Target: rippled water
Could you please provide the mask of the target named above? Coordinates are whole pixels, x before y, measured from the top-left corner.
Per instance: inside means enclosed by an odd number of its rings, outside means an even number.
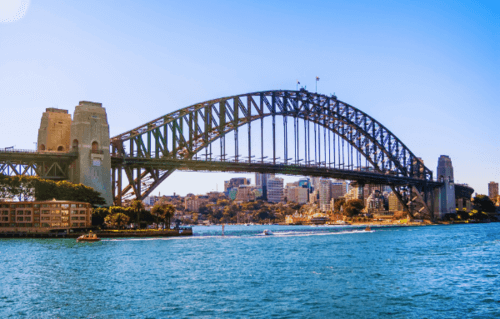
[[[76,243],[74,239],[0,239],[0,317],[61,318],[111,318],[214,317],[237,318],[257,317],[296,318],[369,318],[378,317],[399,318],[500,317],[500,223],[488,224],[374,229],[373,233],[346,227],[278,226],[225,226],[225,237],[221,237],[221,227],[194,227],[195,236],[187,238],[106,240],[96,243]],[[264,229],[272,230],[273,236],[260,236]]]

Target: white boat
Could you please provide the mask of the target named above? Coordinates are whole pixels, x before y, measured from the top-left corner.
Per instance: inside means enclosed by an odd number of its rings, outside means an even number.
[[[262,234],[262,235],[266,236],[271,235],[273,235],[272,232],[266,229],[265,229]]]

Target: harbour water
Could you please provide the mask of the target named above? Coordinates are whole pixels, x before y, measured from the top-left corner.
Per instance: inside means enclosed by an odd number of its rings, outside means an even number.
[[[96,243],[78,243],[73,239],[0,239],[0,318],[120,318],[127,317],[146,318],[185,317],[228,318],[268,317],[283,318],[450,318],[500,318],[500,223],[487,224],[388,228],[373,228],[371,232],[349,227],[275,226],[225,226],[225,237],[221,237],[221,226],[194,227],[194,236],[186,238],[123,239],[106,240]],[[264,229],[270,230],[274,235],[261,236]]]

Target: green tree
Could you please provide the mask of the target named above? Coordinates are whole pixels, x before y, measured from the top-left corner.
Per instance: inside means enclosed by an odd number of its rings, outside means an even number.
[[[361,211],[364,207],[364,203],[363,200],[358,199],[354,199],[346,202],[344,208],[344,214],[349,217],[352,217],[357,215],[361,213]]]
[[[92,212],[92,225],[96,226],[100,226],[105,222],[105,218],[109,215],[110,210],[107,208],[94,208]]]
[[[134,212],[136,217],[136,221],[140,229],[141,217],[143,216],[141,216],[143,212],[145,207],[143,202],[141,200],[137,200],[137,199],[132,201],[130,206],[133,211]]]
[[[163,219],[164,223],[164,229],[166,224],[168,225],[168,229],[170,229],[170,225],[171,219],[174,215],[175,211],[175,207],[171,204],[167,203],[156,203],[153,207],[151,211],[152,214]]]
[[[335,199],[334,202],[334,212],[336,213],[340,213],[341,210],[344,206],[346,202],[344,198],[339,198],[341,199]]]
[[[130,218],[126,215],[122,213],[114,213],[116,214],[111,214],[107,216],[106,216],[105,220],[106,224],[110,225],[112,227],[122,229],[124,225],[128,224],[130,220]]]
[[[488,196],[484,195],[478,195],[473,199],[474,207],[474,208],[480,212],[490,213],[494,213],[496,209],[495,205],[491,199]]]

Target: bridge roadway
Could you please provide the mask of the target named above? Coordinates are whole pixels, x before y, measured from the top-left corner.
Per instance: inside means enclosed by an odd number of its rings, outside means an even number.
[[[48,179],[64,180],[68,178],[68,167],[74,160],[78,158],[78,152],[48,152],[50,151],[39,152],[34,150],[14,149],[0,149],[0,173],[7,175],[35,175],[35,174],[43,178]]]
[[[322,166],[310,165],[303,165],[266,162],[249,162],[230,160],[223,161],[217,160],[212,160],[149,158],[132,158],[112,156],[112,168],[147,168],[157,170],[209,171],[246,173],[250,172],[269,173],[289,175],[312,176],[341,179],[346,180],[353,180],[370,184],[399,186],[398,185],[420,186],[424,184],[429,187],[434,188],[442,187],[443,183],[436,181],[431,181],[409,177],[393,175],[388,172],[384,174],[380,172],[355,169],[356,170],[331,168]]]

